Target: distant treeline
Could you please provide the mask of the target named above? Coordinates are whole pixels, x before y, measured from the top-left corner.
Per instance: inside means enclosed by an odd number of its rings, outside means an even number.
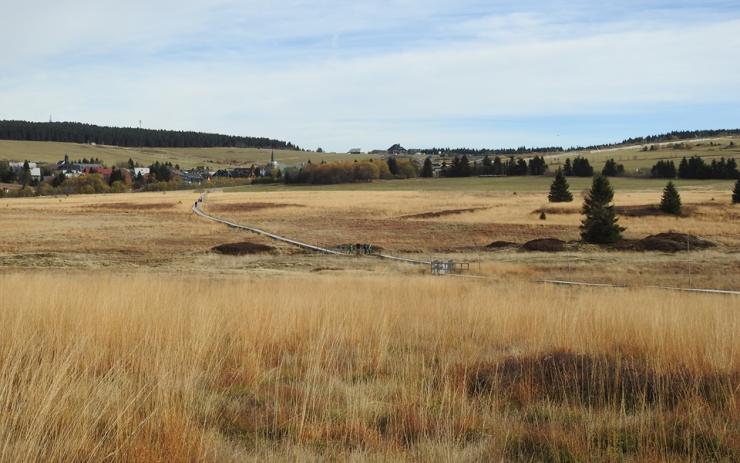
[[[458,156],[462,155],[471,156],[488,156],[503,155],[508,156],[532,154],[533,153],[556,152],[561,152],[565,150],[561,147],[530,147],[523,146],[516,148],[490,149],[456,148],[434,148],[410,150],[411,152],[415,152],[427,155],[433,155]]]
[[[674,131],[657,135],[629,138],[617,143],[583,146],[577,146],[566,148],[554,146],[544,147],[525,147],[496,149],[492,148],[475,149],[471,148],[434,148],[410,150],[410,151],[429,155],[442,155],[449,156],[462,155],[473,156],[500,155],[513,156],[540,153],[570,152],[575,151],[611,148],[624,145],[634,145],[689,140],[699,138],[709,138],[725,136],[740,136],[740,129],[718,129],[716,130]]]
[[[234,147],[299,150],[298,147],[289,142],[260,137],[246,137],[187,131],[159,130],[124,127],[108,127],[72,122],[35,122],[4,120],[0,122],[0,140],[45,141],[79,143],[92,143],[128,147],[204,148],[211,147]]]

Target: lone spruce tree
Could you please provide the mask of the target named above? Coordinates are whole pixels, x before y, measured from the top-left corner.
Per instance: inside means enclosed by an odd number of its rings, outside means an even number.
[[[681,201],[680,196],[673,183],[674,182],[669,181],[664,190],[661,200],[660,206],[660,210],[666,213],[676,215],[681,215]]]
[[[558,169],[550,188],[550,192],[548,196],[549,202],[572,202],[573,197],[569,190],[569,186],[562,169]]]
[[[424,162],[422,170],[421,176],[425,178],[429,178],[433,177],[434,173],[433,172],[433,167],[431,159],[427,157]]]
[[[733,205],[734,204],[740,203],[740,180],[739,178],[736,182],[733,193],[732,198]]]
[[[591,189],[586,195],[582,211],[586,218],[582,221],[581,230],[581,236],[582,240],[588,243],[603,244],[609,244],[617,242],[621,239],[621,232],[625,229],[618,225],[618,219],[614,207],[611,203],[613,199],[613,191],[606,176],[599,175],[594,177]]]

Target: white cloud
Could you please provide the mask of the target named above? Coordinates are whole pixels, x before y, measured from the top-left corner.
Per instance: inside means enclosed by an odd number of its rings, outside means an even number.
[[[27,21],[30,7],[13,7],[14,14],[0,23],[0,38],[30,39],[0,61],[0,103],[0,118],[44,119],[51,112],[58,118],[99,123],[134,125],[140,118],[151,127],[206,130],[284,138],[305,146],[344,149],[356,145],[370,148],[405,140],[409,145],[482,144],[504,135],[483,124],[466,127],[458,120],[619,113],[627,108],[660,104],[700,104],[740,100],[739,62],[730,58],[740,46],[740,20],[621,22],[586,26],[531,13],[512,13],[455,21],[410,22],[402,44],[391,44],[382,27],[399,34],[398,27],[415,14],[428,18],[451,9],[442,1],[426,7],[415,1],[341,3],[321,2],[316,6],[297,1],[282,3],[255,1],[243,6],[228,1],[204,9],[203,4],[140,3],[124,8],[108,0],[104,3],[75,2],[71,8],[76,18],[62,27],[45,15],[20,27],[10,23]],[[364,34],[387,47],[334,54],[331,48],[342,48],[343,34]],[[325,57],[297,56],[291,41],[327,36]],[[206,50],[193,56],[161,52],[206,45]],[[136,9],[168,21],[142,21]],[[213,27],[225,13],[232,17],[220,30]],[[115,19],[112,24],[99,24],[101,11]],[[44,40],[30,37],[47,27],[51,30]],[[90,60],[79,59],[78,50],[90,49]],[[63,14],[56,3],[49,15]],[[422,32],[425,26],[434,27],[431,34]],[[98,61],[97,53],[113,55]],[[261,61],[272,52],[276,60]],[[377,25],[385,13],[388,22]],[[84,15],[86,6],[95,10]]]

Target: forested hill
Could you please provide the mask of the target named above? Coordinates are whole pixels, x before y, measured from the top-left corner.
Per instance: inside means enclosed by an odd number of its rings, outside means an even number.
[[[43,141],[80,143],[91,143],[129,147],[169,147],[174,148],[239,147],[296,150],[300,149],[291,143],[262,137],[247,137],[187,131],[157,130],[122,127],[108,127],[72,122],[35,122],[4,120],[0,122],[0,139],[7,140]]]
[[[629,138],[617,143],[583,146],[575,146],[567,148],[557,146],[547,147],[525,147],[500,149],[440,148],[412,149],[412,151],[428,155],[436,154],[459,155],[503,155],[507,156],[526,155],[537,153],[548,153],[603,149],[634,145],[688,141],[694,139],[713,138],[740,135],[740,129],[718,129],[712,130],[677,131],[661,134]]]

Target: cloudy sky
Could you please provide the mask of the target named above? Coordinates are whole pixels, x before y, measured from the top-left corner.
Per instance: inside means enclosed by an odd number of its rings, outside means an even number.
[[[617,141],[627,137],[681,129],[740,127],[740,3],[733,1],[633,0],[605,2],[570,0],[501,2],[493,0],[378,0],[374,1],[226,0],[200,1],[176,0],[0,0],[0,119],[63,120],[135,127],[141,119],[145,127],[196,130],[280,138],[307,148],[322,147],[333,150],[385,148],[396,142],[413,147],[447,146],[502,147],[526,145],[575,145]]]

